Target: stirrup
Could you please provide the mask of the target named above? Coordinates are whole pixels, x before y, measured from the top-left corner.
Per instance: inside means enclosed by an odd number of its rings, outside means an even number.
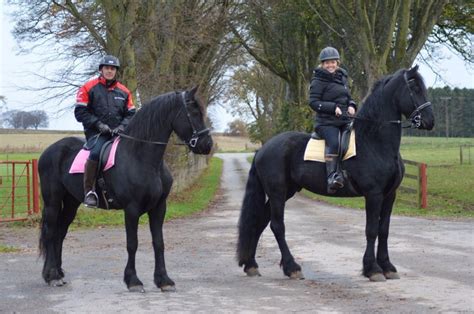
[[[85,196],[84,201],[84,205],[87,207],[92,208],[96,208],[98,205],[98,196],[95,191],[91,190]],[[90,203],[91,202],[86,202],[89,196],[95,197],[94,204]]]

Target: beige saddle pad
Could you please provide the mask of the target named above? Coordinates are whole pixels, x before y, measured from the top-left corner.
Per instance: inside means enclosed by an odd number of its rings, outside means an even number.
[[[304,161],[314,161],[325,162],[324,156],[325,148],[325,139],[317,140],[311,138],[308,142],[304,155]],[[350,136],[349,146],[347,151],[342,160],[346,160],[352,157],[356,156],[355,133],[353,129]]]

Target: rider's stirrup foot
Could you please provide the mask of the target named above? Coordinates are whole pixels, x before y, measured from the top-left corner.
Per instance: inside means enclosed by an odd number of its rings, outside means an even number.
[[[96,208],[98,204],[98,197],[95,191],[89,191],[86,195],[84,201],[84,205],[89,208]]]

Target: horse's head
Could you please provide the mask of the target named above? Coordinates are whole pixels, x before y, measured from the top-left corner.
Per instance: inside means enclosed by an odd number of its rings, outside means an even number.
[[[400,72],[400,75],[403,75],[403,82],[400,86],[397,92],[398,101],[401,111],[406,117],[412,121],[413,126],[419,129],[424,129],[431,130],[434,126],[434,116],[431,104],[427,99],[427,90],[421,76],[418,72],[418,65],[410,69]]]
[[[180,113],[173,122],[173,129],[180,138],[183,139],[190,149],[197,154],[209,154],[213,145],[213,141],[210,135],[210,128],[207,128],[204,121],[203,107],[198,98],[197,100],[196,93],[198,88],[197,86],[189,91],[184,91],[181,95],[183,108],[181,109]]]

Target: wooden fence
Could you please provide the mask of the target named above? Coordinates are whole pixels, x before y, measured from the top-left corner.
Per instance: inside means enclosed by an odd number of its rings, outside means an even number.
[[[463,163],[471,164],[471,148],[474,147],[474,145],[460,145],[460,162],[461,166]]]
[[[406,167],[406,170],[402,184],[399,188],[399,197],[396,199],[400,202],[415,206],[418,208],[426,209],[428,205],[427,194],[427,166],[425,163],[421,163],[409,160],[403,160]],[[415,173],[413,173],[412,169],[415,169]],[[416,196],[415,198],[412,196]]]

